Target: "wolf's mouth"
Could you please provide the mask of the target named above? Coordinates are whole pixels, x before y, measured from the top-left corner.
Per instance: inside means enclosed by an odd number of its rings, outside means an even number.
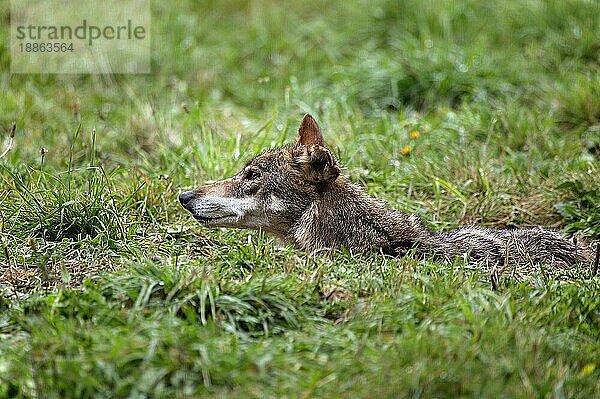
[[[198,221],[204,224],[213,223],[217,222],[224,219],[230,218],[236,216],[232,214],[231,215],[227,215],[215,217],[209,217],[193,214],[193,217]]]

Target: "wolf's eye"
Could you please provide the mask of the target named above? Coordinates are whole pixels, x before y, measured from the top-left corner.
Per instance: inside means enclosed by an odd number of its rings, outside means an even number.
[[[251,169],[246,172],[245,177],[246,180],[253,180],[257,179],[260,175],[260,173],[258,170],[254,169]]]

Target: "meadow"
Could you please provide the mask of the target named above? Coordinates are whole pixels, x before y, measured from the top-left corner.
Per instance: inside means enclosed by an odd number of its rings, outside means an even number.
[[[14,145],[0,163],[0,398],[369,397],[389,398],[464,397],[600,398],[600,275],[557,276],[545,269],[524,279],[504,274],[495,288],[488,275],[466,264],[347,253],[315,257],[279,243],[261,232],[201,228],[177,202],[179,192],[234,174],[255,154],[293,141],[302,115],[309,111],[320,122],[326,141],[351,180],[400,211],[418,214],[434,230],[472,224],[503,228],[540,225],[583,236],[594,246],[600,239],[600,4],[596,1],[415,1],[196,1],[152,2],[152,73],[147,75],[10,75],[8,1],[0,5],[0,154],[7,144],[14,121]]]

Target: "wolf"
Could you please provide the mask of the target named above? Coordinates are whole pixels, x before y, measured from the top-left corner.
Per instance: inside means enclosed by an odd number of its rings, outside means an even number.
[[[577,264],[591,262],[591,250],[583,243],[572,242],[556,232],[540,228],[512,229],[492,229],[476,226],[468,226],[449,231],[436,232],[429,229],[418,216],[405,214],[390,208],[386,203],[369,196],[363,188],[350,182],[344,175],[338,162],[326,146],[319,125],[309,113],[302,119],[295,144],[268,150],[253,158],[235,176],[182,193],[178,196],[181,204],[204,227],[224,227],[263,230],[305,251],[314,252],[344,247],[352,253],[361,253],[375,251],[394,256],[402,256],[410,252],[423,257],[430,256],[450,262],[460,259],[493,270],[510,266],[533,268],[543,265],[567,270]]]

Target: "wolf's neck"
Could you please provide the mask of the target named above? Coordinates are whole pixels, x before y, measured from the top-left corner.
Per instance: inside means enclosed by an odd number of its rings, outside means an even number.
[[[361,252],[372,250],[381,250],[388,253],[401,252],[410,248],[417,242],[431,234],[417,217],[403,214],[392,209],[382,202],[370,197],[363,189],[348,182],[343,179],[339,179],[325,191],[322,197],[314,202],[307,210],[291,232],[291,239],[299,246],[311,251],[325,248],[344,247],[352,251]]]

